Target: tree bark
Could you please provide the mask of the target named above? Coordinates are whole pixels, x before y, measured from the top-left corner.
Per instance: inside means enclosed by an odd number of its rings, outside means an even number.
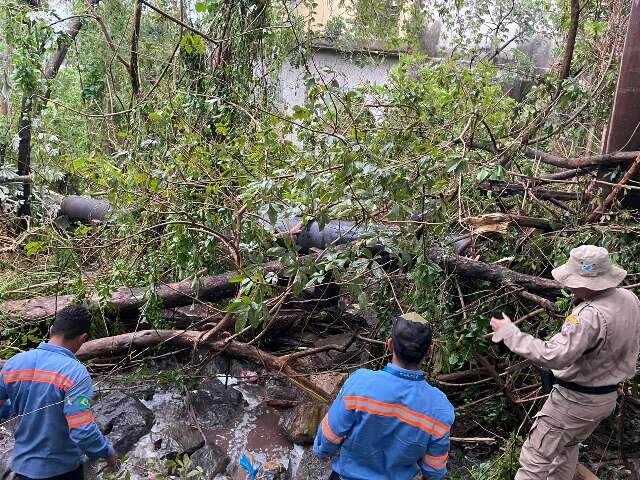
[[[551,279],[524,274],[495,264],[490,264],[453,254],[446,253],[442,248],[437,247],[433,247],[428,250],[428,257],[441,267],[453,273],[467,277],[490,281],[494,283],[508,285],[518,285],[526,289],[545,293],[551,295],[559,295],[561,286],[555,281]]]
[[[236,270],[223,274],[203,277],[200,281],[199,288],[194,288],[192,279],[187,279],[180,282],[166,284],[158,287],[156,294],[161,300],[165,309],[190,305],[195,301],[212,302],[232,297],[238,291],[239,283],[232,280],[242,274]],[[53,317],[56,311],[74,302],[74,295],[60,295],[5,302],[1,308],[5,311],[26,321],[37,321]],[[110,305],[114,313],[122,317],[138,315],[145,302],[144,297],[148,287],[121,287],[111,296]],[[280,272],[284,267],[280,262],[271,262],[263,265],[263,272]],[[97,306],[99,299],[95,297],[89,300],[90,305]]]
[[[447,253],[441,247],[431,247],[427,253],[428,257],[441,267],[451,272],[468,277],[490,281],[499,284],[519,285],[527,290],[542,292],[548,295],[559,295],[560,286],[555,280],[525,274],[497,265],[474,260],[454,254]],[[202,277],[199,288],[193,288],[192,280],[188,279],[158,287],[156,294],[162,302],[164,309],[190,305],[196,300],[207,302],[216,301],[232,297],[237,292],[239,284],[232,280],[241,273],[234,271],[218,275]],[[2,310],[9,315],[27,321],[37,321],[53,317],[56,311],[73,302],[75,298],[73,295],[61,295],[22,300],[9,301],[2,304]],[[110,305],[115,313],[122,317],[128,317],[138,315],[143,304],[148,287],[122,287],[113,294]],[[270,262],[263,266],[263,272],[273,272],[278,274],[285,268],[280,262]],[[98,298],[89,299],[90,304],[97,305]],[[311,260],[313,256],[302,257],[303,261]]]
[[[576,39],[579,25],[580,7],[579,0],[571,0],[570,11],[570,25],[562,64],[559,75],[559,82],[558,89],[560,90],[563,81],[570,77],[572,61],[576,42]]]
[[[526,148],[523,151],[526,156],[532,159],[540,161],[544,163],[562,168],[571,169],[578,169],[600,165],[610,165],[618,163],[631,162],[640,154],[640,152],[636,151],[615,152],[606,154],[571,158],[565,158],[554,155],[532,148]]]
[[[140,84],[138,62],[138,58],[139,39],[141,22],[142,4],[140,0],[135,0],[134,7],[133,32],[131,37],[129,70],[132,90],[132,94],[134,99],[138,97],[140,92]]]
[[[159,345],[183,348],[188,347],[196,349],[212,350],[222,352],[233,357],[249,360],[264,367],[270,371],[282,374],[309,394],[320,400],[330,402],[332,397],[325,391],[310,381],[300,376],[292,367],[288,366],[286,357],[280,358],[261,350],[254,346],[239,342],[211,339],[201,342],[202,332],[194,331],[166,330],[147,330],[110,337],[107,337],[87,342],[83,345],[76,355],[81,360],[87,360],[95,358],[120,356],[128,354],[133,350],[152,348]]]
[[[18,151],[18,176],[29,176],[31,172],[31,143],[32,119],[34,111],[33,97],[25,95],[22,100],[22,104],[18,129],[19,144]],[[51,80],[55,78],[68,52],[69,42],[64,42],[50,57],[44,71],[44,79]],[[31,216],[31,193],[32,187],[31,183],[24,183],[19,199],[21,203],[18,211],[18,215],[25,218]],[[76,17],[71,20],[67,33],[71,41],[75,40],[82,26],[83,17]],[[37,114],[44,107],[51,93],[51,89],[47,88],[43,101],[37,109]]]

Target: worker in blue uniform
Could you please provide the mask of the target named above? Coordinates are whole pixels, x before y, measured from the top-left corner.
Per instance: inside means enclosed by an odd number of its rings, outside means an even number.
[[[420,365],[429,354],[432,338],[432,327],[417,313],[408,313],[396,318],[393,324],[391,337],[386,344],[392,355],[392,362],[379,372],[360,368],[348,378],[318,429],[313,450],[320,457],[334,457],[331,480],[409,480],[422,477],[426,480],[440,480],[446,475],[449,450],[450,429],[454,420],[454,409],[443,393],[427,383]]]
[[[93,389],[92,381],[86,368],[76,359],[75,354],[88,337],[91,323],[91,316],[87,309],[78,305],[69,305],[58,311],[50,331],[51,335],[48,343],[43,343],[33,350],[17,354],[8,361],[0,373],[0,422],[5,421],[8,416],[18,416],[11,467],[17,478],[23,480],[36,479],[79,480],[83,478],[82,460],[84,455],[94,459],[106,457],[109,469],[116,470],[117,459],[110,441],[98,430],[91,408]]]

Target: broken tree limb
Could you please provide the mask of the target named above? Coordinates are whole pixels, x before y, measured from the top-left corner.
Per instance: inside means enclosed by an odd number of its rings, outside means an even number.
[[[482,355],[477,355],[477,359],[479,363],[489,374],[493,378],[497,385],[504,394],[507,399],[514,405],[518,406],[517,400],[514,394],[507,384],[506,384],[498,374],[494,366],[487,358]]]
[[[5,177],[0,177],[0,184],[22,183],[32,183],[32,177],[29,175],[21,175],[23,176]]]
[[[537,304],[547,310],[551,312],[557,312],[557,307],[554,303],[547,299],[538,295],[534,294],[514,285],[510,285],[509,288],[511,290],[516,294],[520,296],[525,299]]]
[[[625,173],[621,180],[619,181],[607,196],[603,204],[592,212],[588,218],[588,223],[594,222],[609,209],[612,204],[618,196],[626,183],[634,176],[640,167],[640,153],[636,158],[634,162]]]
[[[605,154],[581,157],[567,158],[560,157],[543,151],[531,148],[526,148],[523,151],[526,156],[532,159],[541,161],[543,163],[556,166],[561,168],[572,169],[578,169],[600,165],[608,165],[633,161],[640,153],[639,151],[619,152],[609,153]]]
[[[518,325],[527,320],[541,314],[545,312],[545,308],[539,308],[535,310],[514,321],[513,323],[514,325]],[[484,335],[483,338],[488,339],[492,337],[493,336],[493,332]],[[521,365],[522,365],[526,362],[521,362],[520,366]]]
[[[307,379],[302,377],[292,368],[286,364],[286,360],[270,354],[253,346],[241,342],[210,339],[201,342],[202,332],[196,331],[166,330],[147,330],[103,338],[86,342],[76,354],[77,358],[85,361],[90,359],[125,355],[134,350],[145,349],[163,345],[183,348],[187,347],[222,352],[233,357],[249,360],[264,367],[270,371],[284,375],[292,382],[317,399],[326,402],[331,402],[331,396],[325,391]]]
[[[560,288],[560,284],[551,279],[524,274],[499,265],[487,263],[452,254],[447,253],[441,248],[437,247],[433,247],[428,250],[429,258],[443,268],[453,273],[473,278],[487,280],[499,284],[516,284],[528,290],[541,291],[554,295],[559,294]]]
[[[545,200],[557,200],[572,201],[581,200],[589,196],[582,193],[570,192],[551,190],[542,189],[534,187],[530,188],[527,188],[523,185],[499,181],[487,181],[478,185],[483,190],[490,190],[495,189],[500,191],[499,193],[503,195],[510,195],[521,194],[529,191],[533,193],[537,198]]]
[[[540,229],[548,231],[554,230],[555,226],[552,222],[544,218],[531,217],[501,213],[490,213],[475,217],[469,217],[462,219],[463,223],[470,225],[474,234],[482,234],[491,232],[506,233],[507,228],[511,223],[522,227],[527,227]]]

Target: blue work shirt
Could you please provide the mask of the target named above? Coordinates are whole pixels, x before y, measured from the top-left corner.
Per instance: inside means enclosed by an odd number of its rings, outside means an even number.
[[[0,401],[4,402],[4,408],[0,409],[0,414],[5,417],[15,415],[19,417],[11,466],[14,472],[23,476],[37,479],[60,475],[73,471],[80,466],[84,454],[91,458],[107,457],[113,454],[112,445],[96,426],[90,406],[93,394],[92,380],[87,370],[68,349],[42,342],[36,349],[15,355],[5,365],[0,374]]]
[[[422,371],[408,370],[390,364],[380,371],[362,369],[355,372],[348,379],[319,427],[314,444],[314,452],[321,457],[338,455],[333,462],[333,469],[344,480],[411,480],[422,472],[426,480],[439,480],[445,476],[449,449],[449,432],[454,420],[454,409],[444,394],[426,382]]]

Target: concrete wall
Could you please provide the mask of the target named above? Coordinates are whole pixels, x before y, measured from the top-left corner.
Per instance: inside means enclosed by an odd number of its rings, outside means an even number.
[[[372,55],[350,54],[331,47],[322,37],[323,27],[333,16],[348,20],[353,18],[354,7],[348,7],[356,0],[316,0],[317,5],[311,23],[312,32],[317,36],[316,45],[323,45],[315,51],[309,62],[309,70],[318,76],[324,67],[328,67],[335,71],[338,82],[345,88],[351,88],[364,83],[383,85],[388,77],[389,69],[398,64],[398,56],[400,52],[380,51],[372,46],[377,53]],[[508,65],[512,60],[512,53],[516,48],[527,56],[538,73],[548,70],[553,60],[553,41],[541,36],[524,42],[512,42],[497,59],[498,63]],[[450,34],[443,26],[443,22],[437,17],[431,19],[424,27],[420,40],[420,51],[434,58],[446,57],[454,51],[455,46]],[[290,108],[294,105],[303,103],[305,90],[303,78],[306,73],[304,69],[285,65],[278,78],[280,99],[285,108]],[[513,75],[505,74],[504,87],[515,98],[520,99],[528,87],[529,78],[514,79]],[[310,14],[308,10],[299,7],[298,13],[306,17]],[[487,39],[487,44],[479,46],[489,51],[493,48]],[[400,16],[400,23],[407,18]],[[482,27],[488,32],[490,27]],[[330,79],[334,74],[328,74]]]

